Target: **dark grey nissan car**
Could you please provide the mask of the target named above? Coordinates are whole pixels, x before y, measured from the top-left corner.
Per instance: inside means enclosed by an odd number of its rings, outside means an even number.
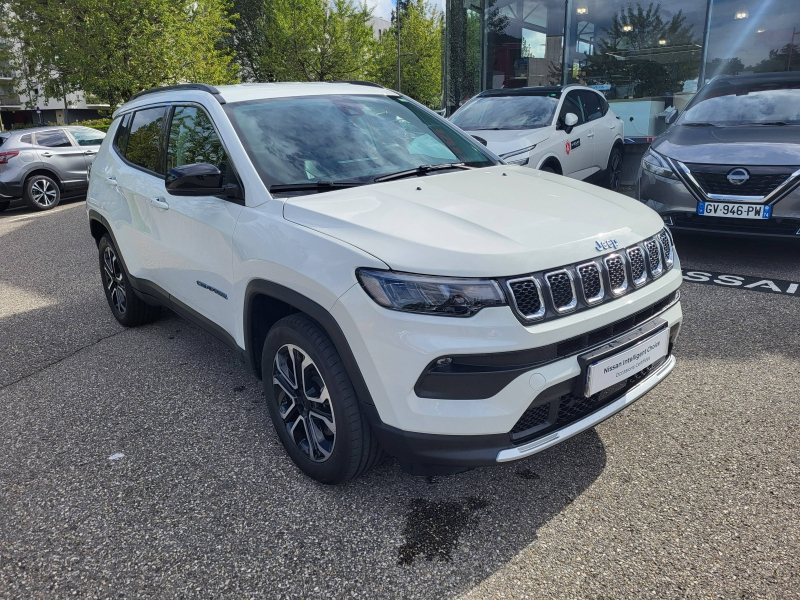
[[[698,92],[666,132],[654,141],[642,160],[638,187],[639,199],[660,213],[673,229],[758,235],[800,237],[800,72],[787,72],[715,78]]]

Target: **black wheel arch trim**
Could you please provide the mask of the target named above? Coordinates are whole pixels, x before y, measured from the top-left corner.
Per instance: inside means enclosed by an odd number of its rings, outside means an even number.
[[[291,289],[277,283],[261,279],[254,279],[247,284],[244,300],[244,317],[245,349],[246,361],[252,368],[255,374],[259,377],[261,354],[262,348],[256,348],[253,342],[253,322],[252,309],[254,300],[261,295],[286,303],[314,320],[329,336],[341,358],[354,387],[357,397],[362,404],[375,405],[372,397],[347,339],[337,321],[329,311],[313,300]]]

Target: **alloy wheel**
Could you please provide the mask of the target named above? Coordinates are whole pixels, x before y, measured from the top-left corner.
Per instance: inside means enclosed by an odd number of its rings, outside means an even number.
[[[106,247],[103,252],[103,274],[104,282],[108,290],[111,301],[119,314],[124,315],[127,308],[127,299],[121,265],[115,252],[112,248]]]
[[[56,201],[58,193],[54,184],[49,179],[38,179],[32,183],[30,190],[30,194],[33,201],[39,206],[43,208],[47,208],[53,205]]]
[[[620,184],[621,176],[621,158],[618,153],[614,153],[611,160],[610,171],[610,189],[615,191],[619,188]]]
[[[329,391],[317,366],[308,354],[296,345],[286,344],[281,347],[275,355],[273,367],[273,378],[274,396],[277,401],[279,415],[292,441],[306,457],[315,462],[324,462],[332,455],[336,439],[336,425]]]

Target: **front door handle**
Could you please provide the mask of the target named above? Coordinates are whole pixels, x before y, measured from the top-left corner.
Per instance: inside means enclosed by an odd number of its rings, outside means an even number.
[[[88,150],[83,153],[86,155],[93,155],[97,153],[96,151],[92,150]]]
[[[157,208],[163,210],[169,210],[169,205],[163,198],[155,197],[150,199],[150,203]]]
[[[594,136],[594,132],[595,131],[591,130],[587,132],[587,138],[593,138]]]
[[[106,177],[106,181],[111,185],[117,185],[117,181],[115,177],[111,176],[107,176],[109,177]]]
[[[46,158],[49,158],[53,156],[53,154],[49,152],[41,152],[40,155]]]

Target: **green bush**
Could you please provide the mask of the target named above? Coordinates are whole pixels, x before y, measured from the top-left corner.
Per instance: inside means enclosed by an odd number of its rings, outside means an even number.
[[[82,121],[71,123],[71,125],[82,126],[88,127],[102,131],[106,133],[111,124],[112,120],[111,118],[99,118],[97,119]]]

